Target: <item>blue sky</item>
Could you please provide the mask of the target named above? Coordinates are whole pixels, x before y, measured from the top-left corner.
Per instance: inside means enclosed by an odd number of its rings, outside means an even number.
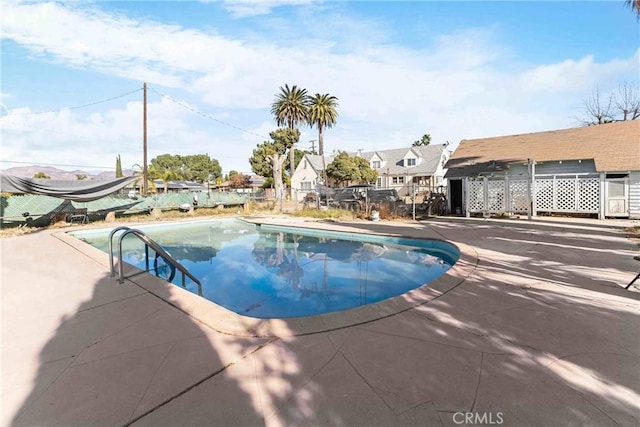
[[[601,93],[614,92],[621,83],[638,85],[640,73],[640,24],[622,0],[593,2],[380,1],[242,0],[234,1],[142,1],[2,2],[0,117],[2,136],[0,170],[14,166],[54,164],[64,169],[113,170],[119,153],[125,168],[142,162],[142,91],[82,108],[72,108],[120,96],[148,85],[148,136],[149,158],[165,153],[188,155],[206,153],[219,160],[224,171],[250,172],[248,157],[276,126],[270,114],[270,104],[283,84],[302,86],[310,93],[328,93],[339,98],[337,125],[325,132],[325,150],[367,151],[405,147],[429,132],[435,145],[449,141],[454,149],[459,140],[576,127],[584,100],[598,88]],[[316,129],[301,128],[300,148],[307,149],[318,138]]]

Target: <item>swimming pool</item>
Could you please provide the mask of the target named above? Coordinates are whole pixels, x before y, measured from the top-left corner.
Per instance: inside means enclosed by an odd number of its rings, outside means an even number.
[[[345,310],[377,302],[397,296],[435,280],[455,264],[461,254],[455,246],[444,241],[388,237],[275,226],[257,225],[236,219],[220,219],[185,223],[152,225],[136,227],[157,242],[202,282],[201,296],[240,315],[264,319],[302,317]],[[144,268],[144,245],[138,239],[126,237],[123,241],[123,258],[127,263]],[[72,235],[106,252],[108,247],[107,237],[111,229],[76,231]],[[186,282],[186,289],[194,293],[201,291],[192,282]],[[181,282],[178,276],[173,283]]]

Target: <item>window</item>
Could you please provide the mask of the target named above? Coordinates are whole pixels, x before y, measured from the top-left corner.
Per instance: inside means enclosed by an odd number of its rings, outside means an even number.
[[[301,190],[311,190],[312,188],[312,183],[310,182],[301,182]]]
[[[607,181],[608,191],[608,196],[611,197],[625,197],[625,183],[622,181],[609,181],[608,183]]]
[[[378,177],[376,182],[376,186],[377,188],[381,188],[382,186],[382,178],[380,177]]]
[[[395,176],[393,177],[392,178],[392,183],[395,184],[403,184],[404,182],[404,176]]]
[[[379,169],[381,165],[380,166],[380,161],[373,161],[372,164],[372,168],[375,169]]]
[[[416,164],[416,158],[410,158],[406,159],[407,161],[407,166],[415,166]]]

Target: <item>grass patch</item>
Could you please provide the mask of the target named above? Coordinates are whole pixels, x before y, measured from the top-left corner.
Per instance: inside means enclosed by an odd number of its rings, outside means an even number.
[[[305,217],[321,219],[332,219],[347,218],[352,219],[356,216],[354,212],[340,209],[330,209],[326,210],[310,209],[302,209],[290,213],[291,216],[298,217]]]

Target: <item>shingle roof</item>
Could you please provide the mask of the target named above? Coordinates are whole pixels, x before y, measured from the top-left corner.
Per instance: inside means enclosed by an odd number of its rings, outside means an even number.
[[[528,158],[537,161],[572,160],[593,159],[598,172],[627,171],[640,171],[640,120],[635,120],[584,127],[560,130],[462,141],[447,163],[447,177],[473,176],[481,172],[495,171],[508,167],[508,164],[526,162]]]
[[[376,155],[387,162],[386,166],[378,170],[386,173],[387,167],[390,174],[395,174],[404,173],[409,169],[412,174],[422,174],[431,175],[435,173],[438,167],[443,152],[447,147],[444,145],[431,145],[427,146],[423,146],[355,153],[353,152],[348,152],[349,156],[360,156],[369,161]],[[328,155],[324,155],[324,166],[321,155],[305,154],[306,158],[314,170],[319,173],[334,160],[336,154]],[[398,164],[411,149],[415,151],[417,156],[423,160],[418,165],[410,167]]]
[[[309,162],[311,166],[316,172],[319,175],[325,168],[328,164],[332,162],[335,156],[334,155],[330,156],[324,156],[324,166],[323,163],[323,156],[319,155],[310,154],[306,154],[306,157]]]
[[[413,175],[435,175],[444,150],[446,145],[430,145],[424,146],[366,152],[361,153],[361,156],[369,161],[377,154],[382,160],[386,160],[386,166],[377,171],[387,173],[391,175],[403,174],[408,171]],[[423,160],[418,165],[409,167],[399,163],[411,149]]]
[[[413,175],[435,175],[444,150],[446,149],[446,145],[431,145],[424,147],[413,147],[357,153],[347,153],[351,156],[359,155],[369,161],[376,155],[386,162],[385,168],[377,169],[379,173],[387,173],[387,169],[390,175],[405,174],[408,170]],[[324,166],[321,155],[306,154],[306,158],[313,169],[319,174],[333,161],[336,155],[324,156]],[[399,163],[410,150],[414,150],[422,160],[418,165],[409,167],[403,165]]]

